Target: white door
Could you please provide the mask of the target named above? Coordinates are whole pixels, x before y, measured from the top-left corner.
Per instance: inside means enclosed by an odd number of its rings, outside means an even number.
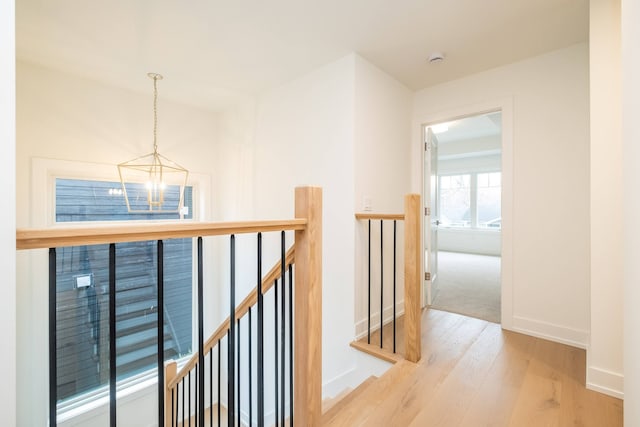
[[[438,237],[439,215],[439,194],[437,177],[438,151],[438,142],[436,137],[429,126],[426,130],[425,153],[424,159],[425,163],[424,185],[425,191],[425,207],[424,211],[425,217],[424,223],[425,235],[425,275],[424,279],[425,289],[424,293],[426,305],[431,305],[437,294],[438,290]]]

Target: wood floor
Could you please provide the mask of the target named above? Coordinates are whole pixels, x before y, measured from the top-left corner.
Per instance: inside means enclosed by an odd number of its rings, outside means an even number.
[[[611,427],[623,425],[623,401],[585,389],[585,351],[544,340],[501,330],[500,325],[443,311],[429,310],[423,313],[422,346],[422,360],[416,364],[400,361],[379,378],[367,381],[325,412],[323,418],[323,426],[441,426],[446,427],[465,426],[578,426]],[[393,338],[386,326],[383,340],[387,343]],[[398,339],[403,331],[398,327]],[[402,352],[400,338],[398,351]]]

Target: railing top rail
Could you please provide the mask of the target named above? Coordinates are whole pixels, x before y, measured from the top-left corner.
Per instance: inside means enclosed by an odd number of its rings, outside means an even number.
[[[306,229],[307,219],[291,219],[289,220],[254,221],[238,222],[202,222],[158,223],[112,225],[72,226],[58,227],[46,229],[16,229],[16,250],[103,244],[179,238],[265,232],[274,231],[301,230]]]
[[[376,213],[366,212],[364,213],[356,213],[355,218],[359,220],[404,220],[406,215],[402,214],[392,214]]]

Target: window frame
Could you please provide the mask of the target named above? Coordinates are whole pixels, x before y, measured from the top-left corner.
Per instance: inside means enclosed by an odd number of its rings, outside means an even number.
[[[193,214],[191,219],[172,219],[117,221],[102,221],[56,222],[56,178],[120,182],[116,165],[34,157],[31,160],[30,221],[32,227],[38,228],[85,227],[89,224],[98,226],[131,223],[155,223],[198,222],[210,217],[210,200],[211,176],[204,174],[190,172],[188,184],[192,187]],[[60,422],[101,410],[108,401],[108,384],[58,403],[58,413]],[[157,368],[153,368],[119,381],[118,394],[126,399],[153,391],[157,382]],[[48,299],[47,292],[35,291],[39,283],[48,283],[48,270],[35,268],[31,280],[33,291],[34,305],[46,308]],[[197,260],[196,251],[197,245],[194,238],[192,245],[193,254],[192,261],[192,306],[197,308]],[[197,342],[197,309],[192,312],[192,342]],[[31,322],[35,325],[40,323],[41,316],[37,311],[31,315]],[[187,355],[177,360],[179,368],[188,361],[191,355]],[[35,267],[44,261],[37,256],[33,256],[32,261]],[[40,366],[48,366],[48,350],[46,358],[40,360]],[[40,340],[34,341],[48,342],[47,336],[42,336]],[[40,332],[32,331],[39,337]],[[48,374],[45,380],[48,385]]]
[[[441,181],[442,177],[469,175],[470,195],[469,201],[470,219],[470,226],[468,227],[453,226],[440,224],[440,227],[450,230],[463,231],[469,230],[495,233],[500,232],[502,228],[479,227],[478,222],[478,175],[483,174],[500,173],[501,180],[500,191],[502,205],[502,171],[499,169],[489,169],[485,170],[462,171],[454,172],[449,172],[437,175],[438,183],[438,188],[441,189]],[[438,212],[442,212],[442,191],[439,191],[439,196],[438,201],[440,205],[438,207]]]
[[[455,177],[469,175],[469,206],[470,224],[468,227],[464,226],[444,225],[440,226],[451,229],[468,230],[474,228],[474,223],[475,207],[473,202],[474,198],[474,178],[472,173],[468,172],[455,173],[450,173],[440,174],[437,176],[438,188],[438,198],[437,198],[439,205],[437,209],[440,216],[443,214],[443,193],[444,195],[442,180],[446,177]],[[457,187],[461,189],[466,187]]]

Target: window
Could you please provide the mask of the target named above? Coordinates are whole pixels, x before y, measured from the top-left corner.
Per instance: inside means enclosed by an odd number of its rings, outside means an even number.
[[[471,227],[471,215],[470,211],[471,205],[471,190],[470,183],[471,177],[468,173],[461,175],[446,175],[440,177],[440,219],[445,226],[458,227]]]
[[[439,176],[440,196],[440,219],[442,226],[462,228],[501,229],[501,172],[473,173]]]
[[[164,242],[164,267],[165,307],[157,307],[156,273],[156,241],[116,244],[116,294],[117,378],[122,380],[153,368],[157,365],[157,337],[156,324],[158,310],[163,309],[165,321],[165,358],[176,358],[192,352],[192,239],[172,239]],[[71,399],[105,386],[109,379],[108,274],[108,244],[60,248],[57,252],[57,277],[58,395],[60,400]],[[190,219],[193,211],[193,187],[186,187],[184,201],[185,209],[179,214],[141,213],[128,213],[119,182],[56,178],[55,183],[55,222],[60,223],[68,222],[152,220],[165,219]],[[179,187],[168,187],[166,198],[179,198]]]
[[[479,228],[494,228],[499,229],[501,226],[501,172],[493,172],[491,173],[481,173],[477,174],[477,219]]]

